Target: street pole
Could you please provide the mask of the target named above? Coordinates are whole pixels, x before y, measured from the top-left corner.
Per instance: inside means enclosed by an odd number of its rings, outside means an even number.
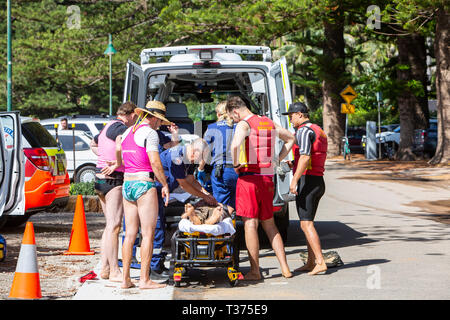
[[[379,141],[378,146],[378,158],[380,161],[381,157],[381,118],[380,111],[382,100],[382,94],[381,92],[377,92],[376,95],[377,99],[378,111],[378,130],[380,143]]]
[[[109,77],[110,79],[109,90],[110,94],[109,103],[109,114],[111,117],[112,113],[112,54],[109,54],[109,65],[110,73]],[[109,43],[112,44],[112,36],[113,35],[109,34]]]
[[[109,57],[109,104],[109,114],[111,117],[112,113],[112,55],[116,53],[116,51],[113,46],[112,43],[112,36],[113,35],[109,34],[109,41],[108,46],[105,51],[104,54],[108,55]]]
[[[12,44],[12,37],[11,14],[11,0],[7,0],[7,111],[12,111],[12,54],[11,50]]]

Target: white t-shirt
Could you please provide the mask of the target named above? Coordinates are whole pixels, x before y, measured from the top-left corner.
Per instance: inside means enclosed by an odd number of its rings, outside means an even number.
[[[148,126],[142,126],[135,131],[134,138],[136,144],[141,147],[146,147],[146,152],[153,151],[159,151],[159,138],[157,132]],[[122,142],[126,138],[133,128],[132,126],[126,130],[122,136]]]

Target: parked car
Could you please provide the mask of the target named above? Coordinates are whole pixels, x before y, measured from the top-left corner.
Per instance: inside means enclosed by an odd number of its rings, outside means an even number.
[[[434,156],[436,150],[437,142],[437,119],[432,117],[429,121],[429,125],[428,129],[424,130],[420,129],[415,131],[414,140],[414,152],[418,154],[423,154],[430,158]]]
[[[192,129],[192,122],[187,105],[194,105],[199,106],[203,103],[216,103],[221,100],[225,100],[228,95],[240,95],[255,113],[268,116],[283,127],[295,132],[287,117],[281,115],[292,101],[285,57],[272,63],[270,47],[260,46],[234,45],[207,45],[191,46],[185,46],[144,49],[140,55],[140,65],[128,60],[123,101],[131,101],[141,108],[145,107],[146,102],[150,100],[157,100],[165,103],[170,120],[178,118],[176,122]],[[273,201],[275,223],[286,241],[289,222],[288,203],[296,198],[289,194],[289,190],[292,172],[287,165],[274,173],[275,192]],[[194,123],[194,134],[202,136],[205,126],[201,125],[196,128]],[[184,210],[181,205],[175,214],[179,216]],[[276,143],[275,152],[279,152],[280,143]],[[166,217],[168,211],[172,208],[166,208]],[[292,161],[292,153],[288,156]]]
[[[72,116],[63,116],[58,118],[52,119],[44,119],[39,121],[50,133],[54,134],[56,130],[55,128],[55,124],[59,125],[57,129],[59,133],[62,131],[60,125],[61,119],[66,118],[68,119],[69,130],[72,130],[72,124],[75,124],[75,130],[79,130],[84,131],[92,138],[96,136],[106,124],[107,122],[116,117],[110,116],[103,116],[81,115],[76,115]]]
[[[58,140],[62,148],[65,152],[67,160],[67,169],[69,176],[75,183],[82,182],[91,182],[95,180],[95,171],[97,160],[97,155],[91,150],[90,146],[91,138],[85,131],[77,130],[62,130],[58,132],[58,136],[56,137],[55,133],[51,133],[53,137]]]
[[[7,217],[6,225],[11,226],[19,225],[27,221],[31,215],[41,211],[48,210],[54,207],[61,207],[67,204],[69,197],[70,182],[66,168],[66,160],[64,151],[58,145],[56,141],[39,122],[30,118],[20,117],[20,131],[17,131],[13,126],[13,118],[9,116],[2,116],[3,129],[5,134],[6,149],[14,149],[13,145],[14,141],[17,137],[16,132],[20,133],[21,139],[20,151],[23,159],[23,173],[24,183],[23,190],[16,190],[16,197],[20,197],[22,192],[24,198],[23,209],[23,213],[9,214]],[[9,192],[14,192],[14,183],[11,183]]]
[[[353,153],[364,153],[364,149],[361,142],[363,135],[364,137],[366,132],[364,128],[352,127],[347,129],[347,134],[350,151]]]

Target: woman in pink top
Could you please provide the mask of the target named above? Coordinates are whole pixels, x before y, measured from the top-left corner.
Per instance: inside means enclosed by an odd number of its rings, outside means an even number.
[[[109,121],[99,134],[91,141],[91,148],[98,157],[95,184],[95,189],[100,201],[106,221],[105,228],[102,235],[101,246],[101,268],[100,277],[111,281],[122,282],[122,275],[118,265],[118,236],[120,229],[123,216],[123,212],[122,189],[124,170],[123,166],[115,168],[108,168],[108,165],[116,161],[116,139],[126,131],[126,129],[134,124],[136,119],[136,115],[134,111],[136,107],[132,102],[126,102],[117,109],[117,120]]]
[[[122,140],[118,148],[117,159],[121,159],[125,168],[124,183],[122,190],[126,228],[122,251],[123,273],[122,288],[129,288],[134,286],[130,277],[130,270],[133,246],[140,226],[142,235],[141,246],[141,268],[139,284],[139,289],[152,289],[164,287],[166,285],[153,282],[150,278],[150,263],[153,251],[153,241],[158,214],[158,200],[155,185],[155,178],[162,184],[161,194],[167,205],[169,197],[169,189],[159,156],[159,139],[156,131],[161,124],[171,124],[165,117],[166,108],[163,103],[156,101],[149,101],[145,108],[136,108],[135,112],[138,116],[137,123],[122,135]],[[121,161],[115,165],[122,165]]]

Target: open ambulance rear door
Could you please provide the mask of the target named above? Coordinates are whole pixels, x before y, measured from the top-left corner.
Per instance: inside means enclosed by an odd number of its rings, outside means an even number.
[[[288,106],[292,103],[292,99],[288,74],[286,61],[285,57],[283,57],[271,65],[270,72],[270,78],[269,85],[274,85],[276,89],[276,97],[271,96],[271,100],[272,108],[272,112],[273,120],[278,123],[284,128],[288,129],[289,131],[293,132],[294,130],[287,116],[282,115],[282,112],[287,112]],[[277,194],[282,201],[290,201],[295,199],[295,196],[289,194],[290,183],[292,178],[292,172],[288,166],[284,164],[277,170],[276,181]],[[284,142],[277,138],[276,148],[275,151],[278,155]],[[293,160],[293,154],[291,151],[286,159]]]

